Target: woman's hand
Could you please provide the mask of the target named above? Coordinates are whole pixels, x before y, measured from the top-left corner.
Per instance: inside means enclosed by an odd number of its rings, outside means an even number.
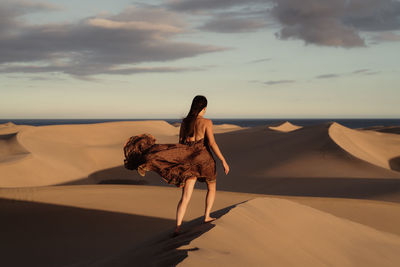
[[[230,169],[229,166],[225,160],[222,162],[224,169],[226,176],[228,174]]]

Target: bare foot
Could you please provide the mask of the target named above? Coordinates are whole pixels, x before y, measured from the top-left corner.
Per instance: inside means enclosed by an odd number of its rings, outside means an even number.
[[[208,217],[204,219],[203,223],[208,223],[217,219],[212,217]]]

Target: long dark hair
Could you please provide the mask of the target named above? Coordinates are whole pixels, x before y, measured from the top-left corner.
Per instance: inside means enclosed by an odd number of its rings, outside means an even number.
[[[194,134],[194,124],[196,119],[198,115],[207,105],[207,100],[205,96],[201,95],[196,95],[198,96],[195,96],[192,102],[190,110],[187,116],[183,120],[181,126],[182,128],[183,126],[182,138],[183,143],[185,141],[187,137],[192,137]]]

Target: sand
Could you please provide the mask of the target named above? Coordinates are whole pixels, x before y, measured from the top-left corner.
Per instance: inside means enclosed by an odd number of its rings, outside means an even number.
[[[352,130],[334,122],[329,129],[329,134],[336,143],[345,150],[356,157],[378,166],[389,169],[400,171],[400,157],[399,153],[400,149],[400,136],[396,134],[385,133],[373,131]]]
[[[3,253],[1,261],[3,266],[128,266],[136,265],[228,266],[327,266],[398,266],[400,262],[400,174],[399,170],[400,146],[400,135],[376,130],[350,129],[336,123],[300,127],[289,123],[246,128],[231,125],[215,125],[216,139],[231,167],[231,173],[226,177],[219,163],[216,201],[213,210],[218,220],[204,225],[200,223],[204,208],[205,185],[198,182],[184,219],[184,234],[174,238],[168,236],[174,227],[176,205],[180,197],[180,189],[167,184],[155,174],[149,173],[144,177],[123,168],[123,145],[130,136],[142,133],[152,133],[160,143],[173,143],[177,141],[179,128],[164,121],[131,121],[76,125],[33,126],[8,124],[0,124],[0,228],[3,234],[0,249]]]
[[[269,126],[268,128],[272,130],[283,132],[289,132],[302,128],[301,126],[295,125],[287,121],[285,122],[275,126]]]

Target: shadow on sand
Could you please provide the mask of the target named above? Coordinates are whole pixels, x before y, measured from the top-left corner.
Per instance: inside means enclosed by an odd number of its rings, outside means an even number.
[[[97,266],[95,267],[106,266],[134,266],[135,264],[139,266],[175,266],[187,257],[189,251],[200,250],[196,247],[180,248],[181,247],[189,244],[193,240],[212,229],[215,225],[211,223],[202,224],[203,217],[201,217],[184,224],[181,233],[177,236],[173,237],[170,231],[163,232],[154,238],[148,241],[130,249],[97,261],[87,262],[75,266]],[[230,206],[212,213],[211,215],[217,219],[228,213],[231,209],[246,201]]]
[[[332,177],[315,177],[311,178],[295,177],[279,177],[275,178],[271,177],[255,177],[248,175],[245,180],[234,177],[218,179],[217,190],[236,192],[274,195],[297,196],[324,197],[352,198],[382,200],[394,202],[400,202],[400,179],[382,178],[354,178]],[[104,184],[148,185],[155,186],[165,186],[169,187],[173,186],[166,183],[156,173],[148,172],[145,177],[139,176],[136,172],[128,171],[122,166],[116,167],[96,172],[88,177],[63,184],[61,185]],[[206,189],[205,184],[197,182],[196,188]],[[391,161],[393,165],[400,164],[400,158],[396,158]]]
[[[13,200],[0,198],[0,218],[1,240],[0,244],[1,258],[1,266],[67,266],[90,259],[94,260],[117,252],[138,243],[143,242],[156,233],[174,229],[175,221],[167,219],[129,214],[87,209],[25,201]]]
[[[400,172],[400,156],[398,157],[396,157],[389,160],[389,164],[391,169],[396,171]]]

